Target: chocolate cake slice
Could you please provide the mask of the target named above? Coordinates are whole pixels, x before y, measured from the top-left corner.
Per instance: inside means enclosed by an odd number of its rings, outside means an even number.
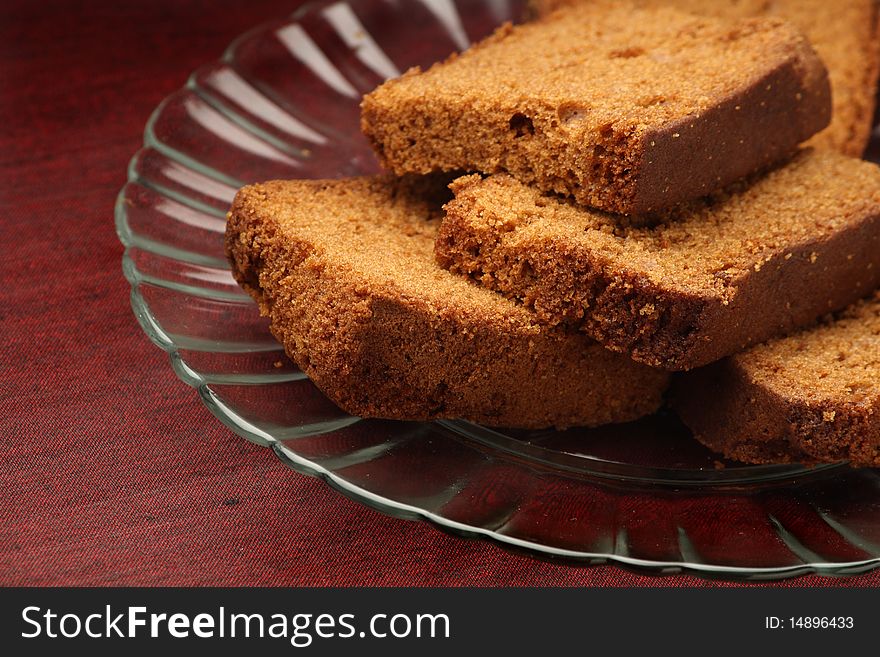
[[[643,213],[665,208],[708,193],[791,155],[799,144],[828,124],[832,110],[826,69],[800,31],[778,19],[747,19],[731,22],[661,8],[635,9],[630,3],[594,2],[560,10],[540,22],[500,28],[492,37],[424,72],[414,70],[379,87],[362,101],[362,128],[385,166],[398,174],[461,170],[489,173],[505,172],[540,189],[573,196],[579,203],[618,213]]]
[[[658,409],[669,375],[608,351],[583,335],[541,325],[530,311],[441,268],[433,260],[433,244],[442,209],[428,181],[364,178],[328,181],[279,181],[245,187],[237,195],[229,215],[226,244],[234,275],[269,318],[272,331],[295,362],[325,394],[346,411],[356,416],[398,419],[462,418],[490,425],[527,428],[593,425],[631,420]]]
[[[880,13],[877,0],[847,0],[843,2],[823,0],[680,0],[636,0],[639,7],[668,7],[701,15],[732,19],[754,16],[775,16],[789,21],[804,32],[827,68],[832,90],[833,112],[830,126],[810,140],[809,145],[837,150],[848,155],[859,156],[864,152],[872,126],[880,65]],[[590,3],[596,0],[530,0],[531,13],[541,16],[561,6]]]
[[[455,199],[446,205],[447,214],[437,237],[436,254],[440,264],[535,310],[546,324],[576,327],[609,348],[650,365],[671,370],[689,370],[812,323],[825,313],[840,310],[880,285],[880,167],[828,151],[806,150],[786,165],[756,179],[669,213],[658,226],[623,225],[618,218],[549,196],[506,175],[464,177],[453,183]]]
[[[751,463],[802,462],[832,462],[847,459],[855,466],[880,467],[880,291],[835,317],[826,318],[819,326],[763,344],[702,369],[681,376],[675,385],[673,403],[679,414],[701,442],[728,457]]]

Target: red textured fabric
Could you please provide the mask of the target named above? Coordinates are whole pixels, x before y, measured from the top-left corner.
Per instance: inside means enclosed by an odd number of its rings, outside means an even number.
[[[156,0],[129,2],[22,0],[0,6],[0,230],[2,234],[2,376],[0,380],[0,478],[5,496],[0,511],[0,585],[307,585],[520,586],[525,585],[718,586],[689,576],[643,577],[612,567],[570,567],[508,553],[492,545],[445,536],[426,524],[391,519],[348,500],[318,481],[289,471],[267,450],[247,444],[210,416],[193,391],[175,378],[164,354],[147,341],[133,317],[120,264],[122,249],[114,233],[112,211],[115,195],[124,182],[127,162],[140,144],[144,122],[161,99],[182,85],[191,69],[218,56],[232,38],[258,22],[289,13],[297,3],[274,0]],[[877,586],[880,572],[850,579],[799,578],[778,585]]]

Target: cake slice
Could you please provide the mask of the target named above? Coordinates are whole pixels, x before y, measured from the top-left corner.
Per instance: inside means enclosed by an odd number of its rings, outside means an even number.
[[[669,213],[661,224],[651,227],[621,225],[618,218],[548,196],[505,175],[464,177],[453,183],[455,199],[446,205],[447,213],[437,238],[436,253],[439,264],[531,307],[546,324],[577,327],[607,347],[653,366],[673,370],[689,370],[811,323],[824,314],[841,309],[880,285],[880,167],[832,152],[807,150],[788,164],[750,182]]]
[[[636,0],[640,7],[668,7],[701,15],[732,19],[754,16],[776,16],[789,21],[804,32],[827,68],[832,90],[833,112],[830,126],[811,139],[808,144],[823,148],[831,148],[848,155],[859,156],[864,152],[871,132],[880,66],[880,13],[877,0],[847,0],[843,3],[823,0],[671,0]],[[596,0],[530,0],[531,14],[544,15],[561,6],[589,3]]]
[[[855,466],[880,467],[880,296],[880,292],[853,306],[835,318],[828,318],[818,327],[766,343],[679,378],[674,391],[674,406],[698,439],[712,449],[732,458],[751,463],[802,462],[832,462],[847,459]]]
[[[462,418],[490,425],[527,428],[593,425],[631,420],[655,410],[659,405],[669,376],[606,350],[585,336],[542,326],[529,311],[440,268],[433,260],[433,241],[442,211],[434,193],[425,192],[426,181],[394,181],[385,177],[327,181],[279,181],[245,187],[237,195],[229,214],[226,243],[234,277],[256,300],[289,356],[329,398],[353,416],[399,419]]]
[[[635,9],[628,3],[596,2],[555,12],[545,20],[515,27],[504,26],[488,39],[424,72],[414,70],[379,87],[362,101],[362,127],[384,165],[399,174],[458,170],[507,173],[542,190],[573,196],[579,203],[617,213],[636,214],[662,209],[705,194],[791,155],[798,144],[828,125],[832,108],[826,69],[801,33],[780,19],[748,19],[732,22],[696,16],[666,8]]]

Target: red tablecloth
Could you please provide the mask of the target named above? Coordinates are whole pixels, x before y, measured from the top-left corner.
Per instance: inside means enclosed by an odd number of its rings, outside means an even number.
[[[219,55],[231,39],[256,23],[291,12],[297,0],[146,0],[139,2],[20,0],[0,6],[0,230],[2,234],[2,376],[0,380],[1,481],[5,498],[0,509],[0,585],[610,585],[687,586],[704,584],[694,577],[641,577],[612,567],[580,568],[533,560],[484,543],[451,538],[424,524],[391,519],[348,500],[318,481],[289,471],[269,452],[234,435],[211,416],[191,389],[176,379],[164,354],[143,335],[131,312],[112,217],[113,199],[125,180],[127,160],[140,145],[143,126],[158,101],[184,83],[189,71]],[[852,579],[800,578],[781,585],[880,585],[880,572]]]

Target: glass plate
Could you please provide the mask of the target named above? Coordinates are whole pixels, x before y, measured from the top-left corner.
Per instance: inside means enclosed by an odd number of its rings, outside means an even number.
[[[458,421],[427,423],[362,420],[341,412],[287,359],[252,302],[232,280],[223,251],[224,216],[237,187],[264,179],[341,177],[375,172],[378,167],[358,127],[361,94],[417,64],[424,67],[490,33],[494,26],[521,15],[524,0],[355,0],[310,4],[289,18],[257,27],[233,42],[221,59],[195,71],[185,86],[162,102],[146,125],[143,148],[134,156],[116,205],[117,232],[126,249],[123,261],[134,311],[147,335],[170,355],[175,372],[197,391],[212,413],[235,432],[272,450],[293,470],[320,477],[349,497],[397,517],[426,520],[457,535],[489,539],[506,547],[588,564],[612,562],[625,567],[663,573],[686,571],[708,576],[774,578],[813,573],[841,575],[866,571],[880,564],[880,478],[876,470],[853,470],[842,464],[809,469],[799,466],[749,466],[723,461],[693,441],[674,416],[662,414],[633,423],[590,430],[525,432],[493,430]]]

